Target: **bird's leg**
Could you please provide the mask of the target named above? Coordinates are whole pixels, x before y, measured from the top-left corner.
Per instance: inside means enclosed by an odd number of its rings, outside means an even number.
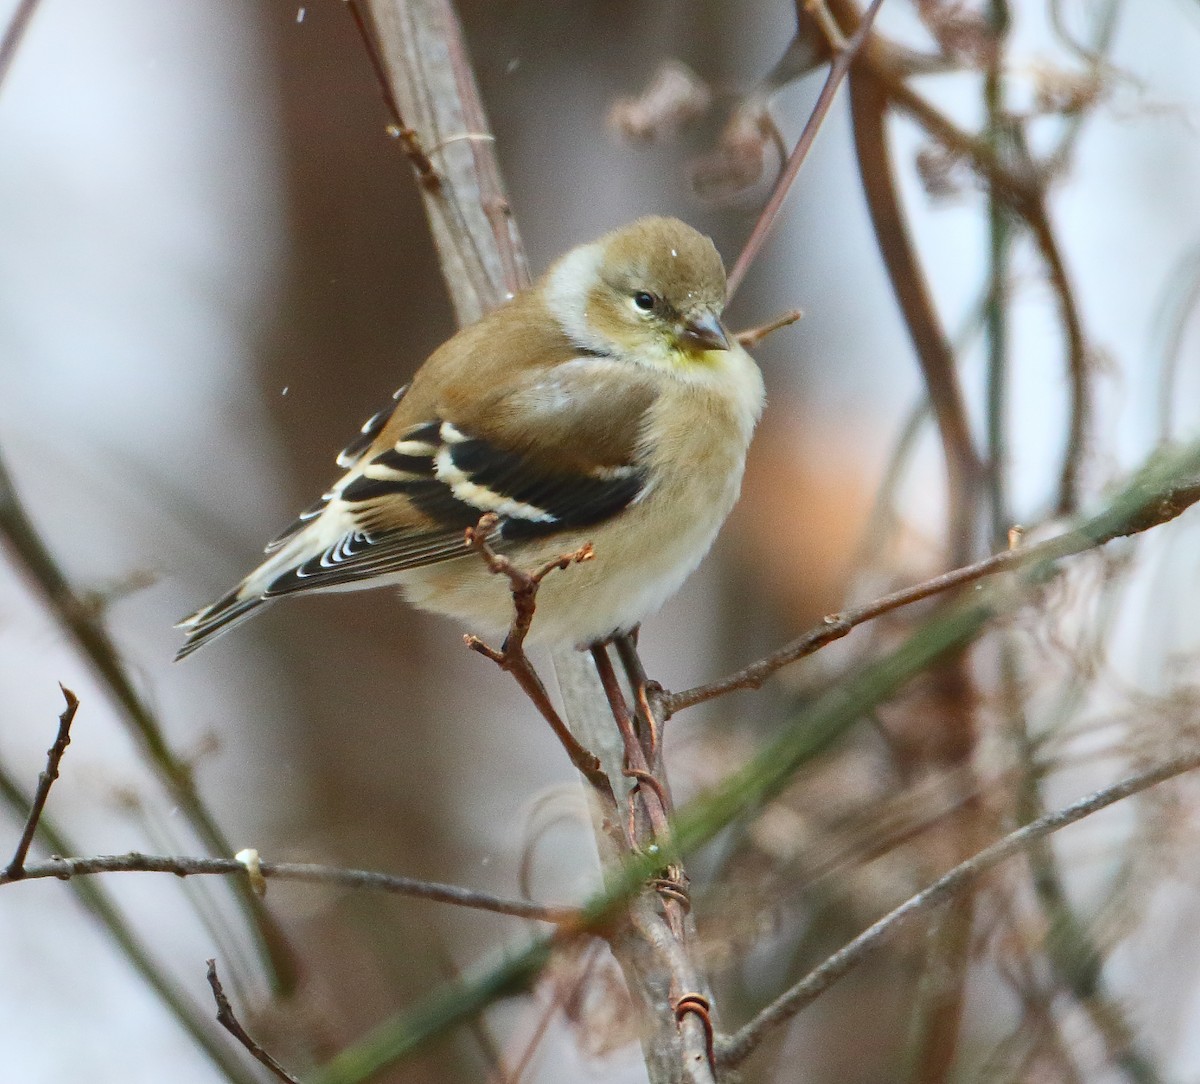
[[[624,774],[636,782],[629,795],[631,835],[637,826],[636,810],[639,804],[649,831],[638,832],[634,837],[641,849],[648,852],[665,840],[669,831],[670,799],[660,774],[652,770],[644,748],[635,731],[633,720],[609,655],[607,644],[594,644],[591,650],[604,691],[623,741],[625,752]],[[682,867],[673,864],[665,867],[658,876],[651,879],[649,885],[663,900],[664,912],[676,938],[682,940],[685,936],[685,919],[690,906],[687,882]]]
[[[635,730],[634,722],[608,652],[607,644],[592,645],[591,650],[603,688],[624,745],[624,774],[636,781],[638,787],[645,787],[653,793],[654,800],[643,799],[652,834],[657,837],[666,834],[669,803],[660,782],[651,771],[642,745]]]
[[[648,678],[637,649],[640,626],[636,626],[630,632],[618,635],[613,639],[634,695],[637,712],[637,721],[646,759],[652,770],[656,772],[660,771],[660,740],[655,705],[652,701],[662,693],[662,686]]]

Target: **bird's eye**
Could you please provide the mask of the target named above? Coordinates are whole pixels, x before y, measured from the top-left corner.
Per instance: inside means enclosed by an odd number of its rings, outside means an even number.
[[[641,290],[633,295],[633,302],[636,308],[643,312],[649,312],[654,309],[656,298],[651,294]]]

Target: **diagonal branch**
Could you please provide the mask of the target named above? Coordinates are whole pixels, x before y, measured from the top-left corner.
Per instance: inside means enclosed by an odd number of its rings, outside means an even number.
[[[759,688],[773,673],[847,635],[855,627],[902,607],[988,577],[1039,562],[1070,556],[1100,547],[1117,538],[1130,536],[1168,522],[1200,500],[1200,481],[1186,480],[1168,486],[1134,517],[1110,524],[1097,534],[1080,527],[1026,548],[1009,550],[892,593],[864,605],[829,616],[812,629],[770,655],[722,679],[678,693],[662,693],[661,701],[668,715],[737,690]]]
[[[827,116],[842,82],[866,40],[882,0],[873,0],[854,33],[835,55],[825,82],[802,132],[778,179],[766,204],[728,277],[727,295],[731,299],[736,292],[774,225],[783,204]]]
[[[59,717],[59,729],[55,740],[47,753],[46,767],[39,775],[38,782],[31,808],[12,860],[0,876],[5,880],[15,881],[25,877],[25,862],[53,783],[57,780],[59,766],[66,749],[70,742],[70,730],[80,702],[73,692],[60,684],[67,705]]]
[[[38,5],[39,0],[20,0],[0,40],[0,85],[3,84]]]
[[[480,555],[492,573],[506,576],[510,582],[515,616],[501,649],[492,648],[471,634],[464,638],[468,647],[492,660],[503,670],[511,674],[554,732],[574,766],[598,794],[606,813],[615,814],[617,807],[611,783],[598,758],[578,741],[555,708],[541,680],[524,650],[523,645],[536,612],[536,596],[541,583],[551,572],[593,559],[594,554],[590,544],[551,560],[533,572],[525,572],[491,548],[488,538],[499,522],[499,516],[489,512],[465,533],[467,545]]]
[[[1004,837],[957,866],[873,924],[765,1008],[747,1024],[718,1046],[717,1057],[721,1065],[735,1066],[743,1062],[774,1029],[789,1021],[812,1001],[878,949],[901,926],[916,917],[929,914],[975,882],[984,873],[1042,839],[1105,808],[1167,780],[1200,768],[1200,752],[1191,751],[1128,777],[1111,786],[1095,792],[1069,806],[1043,816]]]
[[[225,993],[217,973],[215,959],[208,959],[207,964],[207,979],[217,1007],[216,1019],[252,1056],[271,1071],[274,1076],[288,1084],[300,1084],[299,1080],[288,1072],[247,1033],[237,1018]]]
[[[229,853],[233,850],[200,795],[189,765],[171,750],[158,719],[133,684],[118,651],[98,615],[76,592],[26,513],[3,461],[0,457],[0,546],[39,593],[60,627],[88,663],[119,708],[124,722],[140,745],[146,757],[204,844],[214,853]],[[244,885],[237,896],[279,992],[291,990],[295,981],[292,950],[282,929],[262,903]]]

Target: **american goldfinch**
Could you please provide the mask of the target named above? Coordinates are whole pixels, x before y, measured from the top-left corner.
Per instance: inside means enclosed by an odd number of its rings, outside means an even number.
[[[543,581],[528,642],[591,645],[633,628],[671,596],[705,555],[738,496],[745,457],[765,397],[759,369],[720,324],[727,280],[712,241],[676,219],[649,216],[566,253],[535,285],[445,342],[336,459],[345,475],[266,548],[268,558],[227,594],[179,623],[189,636],[180,659],[277,598],[298,592],[397,584],[414,605],[450,616],[481,636],[501,635],[514,617],[509,583],[466,547],[463,533],[490,512],[499,518],[487,541],[520,567],[532,569],[592,542],[595,558]]]

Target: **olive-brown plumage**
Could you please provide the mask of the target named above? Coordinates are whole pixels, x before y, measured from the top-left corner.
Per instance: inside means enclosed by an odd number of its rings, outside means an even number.
[[[443,344],[338,458],[345,475],[266,550],[269,558],[227,595],[180,623],[189,636],[180,658],[279,596],[396,583],[414,604],[454,617],[476,633],[494,634],[508,626],[512,612],[507,584],[464,548],[464,530],[490,511],[500,517],[490,542],[522,565],[532,566],[592,541],[596,559],[544,582],[530,640],[588,644],[634,626],[672,594],[705,553],[737,497],[748,443],[762,405],[762,380],[751,359],[720,326],[726,275],[712,242],[676,219],[647,217],[566,254],[531,288]]]

